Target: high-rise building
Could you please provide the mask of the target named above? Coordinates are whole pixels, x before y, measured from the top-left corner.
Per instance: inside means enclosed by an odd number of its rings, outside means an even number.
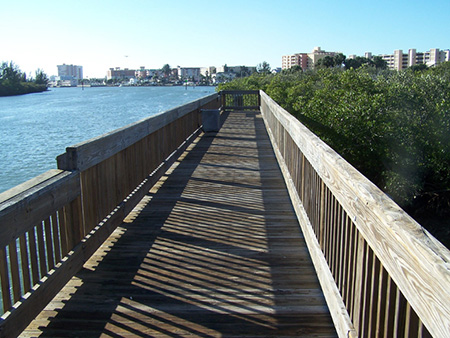
[[[58,70],[58,75],[61,81],[62,80],[79,80],[83,79],[83,68],[82,66],[74,65],[70,65],[62,64],[64,65],[59,65],[57,66]]]

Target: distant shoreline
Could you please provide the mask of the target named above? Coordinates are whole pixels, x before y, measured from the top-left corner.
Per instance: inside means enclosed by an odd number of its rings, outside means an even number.
[[[0,85],[0,97],[15,96],[24,95],[28,94],[44,92],[48,90],[47,86],[43,84],[36,84],[27,82],[23,82],[13,87],[12,86],[8,86]]]

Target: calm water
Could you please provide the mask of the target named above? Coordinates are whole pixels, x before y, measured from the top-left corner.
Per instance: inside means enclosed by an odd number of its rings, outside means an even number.
[[[11,97],[0,97],[0,193],[36,176],[56,167],[56,156],[65,152],[66,147],[105,133],[158,113],[194,100],[214,92],[213,87],[127,87],[101,87],[97,88],[53,88],[49,92]]]

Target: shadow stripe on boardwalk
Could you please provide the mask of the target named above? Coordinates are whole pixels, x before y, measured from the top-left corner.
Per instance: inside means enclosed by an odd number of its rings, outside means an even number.
[[[117,337],[127,336],[150,337],[309,337],[335,337],[336,334],[296,218],[260,114],[256,112],[234,112],[223,114],[223,126],[218,134],[203,134],[147,195],[124,222],[103,245],[35,321],[22,336],[63,337]]]

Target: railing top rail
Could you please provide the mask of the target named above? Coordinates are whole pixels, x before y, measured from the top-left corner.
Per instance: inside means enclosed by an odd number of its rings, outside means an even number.
[[[258,94],[261,92],[258,90],[224,90],[219,92],[221,93],[219,94],[234,94],[238,95],[243,94]]]
[[[8,198],[0,203],[0,248],[6,246],[34,226],[40,222],[51,213],[59,209],[80,195],[80,184],[78,178],[79,174],[53,169],[23,184],[21,190],[17,189],[4,193]]]

